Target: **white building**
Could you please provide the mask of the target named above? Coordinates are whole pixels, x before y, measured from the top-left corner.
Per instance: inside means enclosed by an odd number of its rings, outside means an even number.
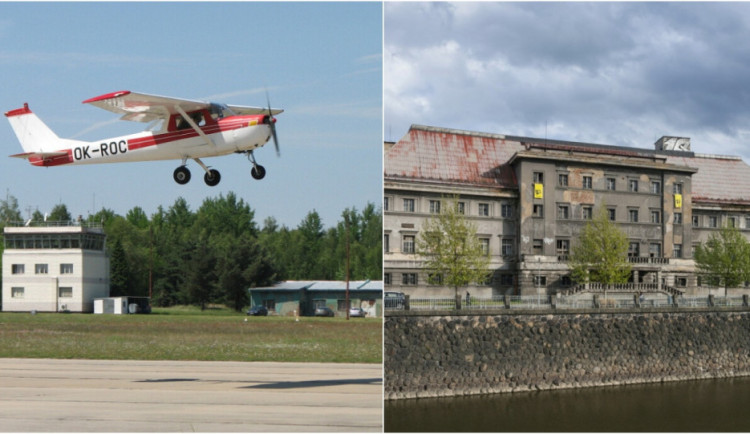
[[[66,226],[45,225],[40,227],[5,227],[4,232],[5,249],[2,260],[2,312],[23,311],[58,312],[62,311],[79,312],[93,312],[93,299],[109,296],[109,262],[105,250],[105,234],[101,228],[91,228],[84,225]]]

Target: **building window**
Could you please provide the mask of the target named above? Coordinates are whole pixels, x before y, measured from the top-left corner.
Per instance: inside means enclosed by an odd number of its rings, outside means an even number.
[[[651,181],[651,193],[654,194],[661,194],[661,182],[659,181]]]
[[[731,216],[729,218],[728,216],[727,226],[731,228],[733,228],[737,227],[737,223],[736,218],[737,217]]]
[[[682,248],[682,244],[674,244],[674,258],[681,258],[683,257]]]
[[[536,275],[534,275],[533,278],[534,286],[539,287],[547,286],[546,285],[546,276]]]
[[[384,234],[383,237],[383,247],[384,253],[388,253],[390,252],[389,241],[389,234]]]
[[[513,275],[511,274],[501,274],[499,283],[502,286],[512,286],[513,284]]]
[[[718,226],[718,218],[715,216],[709,216],[708,219],[709,223],[708,224],[710,228],[717,228]]]
[[[481,248],[482,254],[487,255],[489,255],[490,251],[490,245],[489,247],[490,242],[489,238],[480,238],[479,240]]]
[[[544,183],[544,179],[543,172],[533,172],[533,183],[538,184],[542,184]]]
[[[638,192],[638,180],[632,179],[630,179],[629,182],[629,191],[632,192]]]
[[[661,217],[660,219],[661,214],[660,211],[656,210],[651,210],[651,223],[660,223],[661,221]]]
[[[750,229],[750,217],[745,217],[745,227],[746,229]]]
[[[568,186],[568,174],[558,174],[558,185],[564,187]]]
[[[25,265],[23,264],[12,264],[11,268],[12,270],[12,274],[24,274],[25,272]]]
[[[411,235],[405,235],[403,238],[403,245],[402,252],[405,253],[411,253],[409,254],[415,253],[415,236]]]
[[[513,254],[513,239],[502,239],[501,244],[501,254],[504,256],[512,256]]]
[[[457,212],[462,215],[465,214],[465,202],[458,202],[457,205]]]
[[[441,209],[441,202],[438,200],[430,200],[429,203],[429,212],[433,214],[439,214]]]
[[[582,187],[585,189],[592,189],[592,177],[590,176],[583,176],[582,181]]]
[[[682,224],[682,214],[681,212],[678,212],[674,213],[674,224]]]
[[[403,199],[403,211],[412,213],[415,212],[415,200],[413,199]]]
[[[692,218],[692,226],[695,227],[699,227],[700,225],[700,221],[699,216],[695,215],[693,215]]]
[[[650,243],[649,246],[649,256],[653,258],[656,258],[661,257],[661,244],[659,243]]]
[[[557,218],[562,220],[566,220],[569,219],[569,205],[558,205],[558,211]]]
[[[628,210],[629,214],[629,222],[638,222],[638,210],[636,209],[630,209]]]
[[[405,285],[417,285],[417,274],[415,273],[403,273],[402,276],[402,284]]]
[[[59,298],[72,298],[73,296],[73,288],[71,287],[59,287],[58,290],[58,294]]]
[[[35,274],[48,274],[48,264],[35,264]]]
[[[24,298],[24,293],[25,291],[23,287],[12,287],[11,290],[11,297],[14,298]]]
[[[532,247],[532,251],[534,255],[542,255],[543,251],[543,240],[541,239],[534,239],[533,242]]]
[[[687,285],[687,278],[685,277],[675,277],[675,286],[678,287],[686,287]]]
[[[383,207],[385,211],[388,211],[389,209],[389,200],[390,198],[386,196],[386,197],[383,198]]]
[[[73,264],[60,264],[60,274],[73,274]]]
[[[629,243],[628,252],[628,257],[639,257],[640,255],[639,248],[640,244],[637,242],[631,242]]]
[[[442,285],[443,283],[443,275],[439,273],[430,273],[432,274],[428,274],[428,284],[433,285]]]
[[[556,252],[558,256],[559,257],[564,256],[562,257],[566,257],[569,255],[570,251],[570,240],[564,239],[558,239],[556,242],[557,246],[557,250]]]
[[[383,278],[384,276],[384,285],[391,285],[391,273],[384,273]]]
[[[612,177],[607,177],[606,180],[606,186],[607,190],[615,191],[616,189],[616,178]]]
[[[593,207],[591,206],[584,206],[582,209],[582,218],[585,220],[591,220],[593,217]]]
[[[561,276],[560,281],[561,286],[571,286],[572,284],[572,280],[570,276],[568,275],[563,275],[565,276]]]
[[[682,185],[681,183],[675,183],[673,186],[673,193],[676,194],[682,194],[683,190]]]
[[[481,216],[489,216],[489,204],[487,203],[479,203],[478,206],[478,215]]]
[[[543,218],[544,216],[544,209],[543,205],[539,204],[534,204],[533,207],[533,212],[532,216],[534,217]]]
[[[607,211],[609,220],[611,221],[615,221],[616,219],[616,208],[608,208]]]
[[[513,216],[513,209],[511,204],[508,204],[504,203],[502,204],[501,205],[501,217],[504,218],[512,218]]]
[[[337,311],[342,312],[346,312],[347,308],[348,308],[346,304],[347,300],[345,299],[338,299],[337,302]],[[351,298],[349,301],[350,301],[351,304]]]

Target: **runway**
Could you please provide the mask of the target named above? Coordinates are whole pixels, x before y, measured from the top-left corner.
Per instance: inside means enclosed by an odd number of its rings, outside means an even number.
[[[0,431],[7,432],[270,432],[382,432],[382,366],[378,364],[333,364],[311,363],[158,361],[66,360],[36,359],[0,359]]]

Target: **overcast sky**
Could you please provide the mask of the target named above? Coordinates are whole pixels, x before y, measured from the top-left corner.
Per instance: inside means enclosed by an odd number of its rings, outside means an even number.
[[[384,132],[386,140],[399,140],[413,123],[502,134],[649,148],[663,135],[691,137],[694,152],[739,155],[750,162],[750,3],[387,3],[385,7],[384,44]]]
[[[202,169],[193,161],[188,162],[193,181],[186,185],[176,185],[171,176],[180,161],[168,161],[40,168],[9,155],[23,152],[8,122],[2,117],[0,128],[0,196],[15,195],[24,214],[37,209],[46,214],[58,203],[65,204],[74,217],[107,207],[122,215],[137,205],[151,215],[161,205],[168,209],[178,197],[184,197],[194,212],[206,198],[234,192],[254,209],[258,225],[267,217],[275,217],[279,223],[295,228],[310,211],[317,210],[326,226],[334,226],[347,206],[361,210],[370,202],[380,205],[382,194],[382,11],[381,3],[207,2],[13,2],[0,2],[0,113],[18,108],[25,103],[61,137],[94,141],[144,130],[145,123],[119,121],[116,114],[80,102],[99,95],[122,90],[240,105],[265,106],[267,88],[273,106],[286,110],[276,117],[281,156],[277,158],[272,143],[254,153],[268,173],[262,181],[251,179],[248,159],[238,154],[202,160],[221,172],[221,183],[214,188],[204,185]]]

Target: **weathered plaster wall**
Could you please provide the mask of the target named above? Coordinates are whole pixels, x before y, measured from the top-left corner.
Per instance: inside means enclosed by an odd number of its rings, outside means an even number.
[[[389,315],[384,319],[385,399],[447,396],[596,386],[750,375],[750,311],[655,311],[634,313],[496,314],[469,316],[439,316]]]

